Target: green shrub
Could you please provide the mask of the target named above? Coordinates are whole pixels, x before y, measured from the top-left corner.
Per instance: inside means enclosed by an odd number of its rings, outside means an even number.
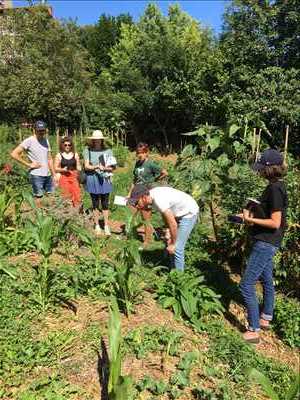
[[[114,147],[113,148],[113,153],[117,161],[117,165],[120,167],[124,167],[128,161],[130,157],[130,153],[128,148],[127,146],[119,145]]]
[[[276,299],[274,314],[274,319],[272,325],[275,331],[283,341],[287,344],[292,347],[300,347],[300,303],[296,300],[290,299],[286,297],[278,296]]]

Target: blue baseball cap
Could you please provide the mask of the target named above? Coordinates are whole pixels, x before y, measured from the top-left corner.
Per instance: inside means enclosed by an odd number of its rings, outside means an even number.
[[[267,149],[260,155],[257,162],[256,161],[252,167],[253,171],[260,171],[266,167],[267,166],[279,165],[283,165],[283,158],[282,154],[278,151],[274,149]]]
[[[133,206],[135,206],[138,202],[139,199],[144,195],[149,194],[149,188],[148,188],[144,185],[140,184],[136,184],[132,190],[130,198],[128,199],[128,203]]]
[[[35,130],[39,131],[43,131],[46,130],[46,123],[44,121],[38,120],[40,121],[36,121],[34,125],[35,129]]]

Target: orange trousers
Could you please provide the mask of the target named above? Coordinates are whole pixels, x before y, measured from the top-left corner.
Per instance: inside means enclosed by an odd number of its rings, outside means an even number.
[[[81,197],[80,186],[78,180],[78,171],[69,171],[66,173],[62,173],[59,180],[59,186],[61,190],[63,197],[64,197],[71,200],[74,207],[79,206],[81,202]]]

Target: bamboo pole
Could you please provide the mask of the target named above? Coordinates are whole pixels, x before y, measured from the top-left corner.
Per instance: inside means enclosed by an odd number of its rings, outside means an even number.
[[[257,147],[256,151],[255,162],[257,162],[259,153],[260,142],[261,138],[261,133],[262,129],[260,127],[257,141]]]
[[[252,148],[252,153],[254,156],[256,144],[256,128],[253,129],[253,133]]]
[[[83,143],[83,131],[81,126],[80,128],[80,151],[82,149]]]
[[[56,130],[56,141],[57,147],[59,150],[60,146],[60,130],[58,127]]]
[[[78,130],[74,129],[73,134],[73,142],[75,146],[76,149],[78,144],[77,141],[77,131]]]
[[[243,140],[245,141],[247,135],[248,125],[248,119],[246,119],[246,121],[244,131]]]
[[[289,129],[289,125],[286,125],[285,138],[284,153],[284,163],[286,163],[287,153],[288,145]]]

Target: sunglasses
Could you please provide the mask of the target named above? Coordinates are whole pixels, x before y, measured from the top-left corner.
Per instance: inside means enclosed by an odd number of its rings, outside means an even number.
[[[64,144],[64,147],[71,147],[71,144]]]

